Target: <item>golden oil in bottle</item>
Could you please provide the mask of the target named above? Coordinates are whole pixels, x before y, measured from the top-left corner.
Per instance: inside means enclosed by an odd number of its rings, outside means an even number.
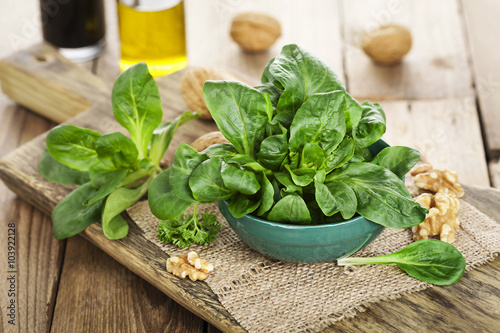
[[[187,64],[184,13],[183,2],[179,0],[119,0],[117,5],[119,22],[119,30],[121,42],[121,55],[120,66],[122,71],[139,62],[146,62],[152,75],[156,76],[165,75],[184,68]]]

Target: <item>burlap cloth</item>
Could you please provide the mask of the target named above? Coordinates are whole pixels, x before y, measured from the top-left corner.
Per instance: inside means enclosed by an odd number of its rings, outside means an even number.
[[[362,311],[371,303],[400,297],[406,294],[431,287],[431,284],[421,282],[407,275],[396,266],[390,265],[375,265],[338,267],[335,263],[315,264],[292,264],[271,259],[252,250],[241,241],[228,225],[215,204],[200,207],[202,212],[208,210],[217,214],[222,226],[218,239],[208,246],[193,245],[183,249],[159,242],[156,237],[158,219],[151,214],[147,202],[140,202],[128,210],[129,215],[145,233],[146,237],[169,255],[178,255],[193,251],[214,264],[215,270],[206,281],[223,305],[240,324],[250,332],[316,332],[344,318],[355,316],[358,311]],[[459,215],[460,225],[454,245],[460,250],[466,259],[467,271],[492,259],[500,252],[500,224],[490,218],[466,202],[462,200]],[[387,229],[368,246],[355,256],[377,256],[394,252],[411,243],[411,230]]]

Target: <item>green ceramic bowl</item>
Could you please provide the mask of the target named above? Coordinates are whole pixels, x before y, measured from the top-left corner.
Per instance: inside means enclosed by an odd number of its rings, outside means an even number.
[[[383,231],[384,227],[359,216],[343,222],[319,225],[296,225],[273,222],[249,215],[237,219],[228,211],[228,201],[219,201],[219,209],[237,235],[248,245],[255,250],[274,259],[297,263],[308,263],[331,262],[351,255],[360,250],[370,243]],[[368,148],[373,156],[390,145],[380,140]]]

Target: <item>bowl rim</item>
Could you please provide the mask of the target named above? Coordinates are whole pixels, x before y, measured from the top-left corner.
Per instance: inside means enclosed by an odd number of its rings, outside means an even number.
[[[234,218],[238,220],[245,218],[250,219],[257,223],[271,227],[275,227],[284,229],[299,230],[304,230],[306,229],[311,230],[325,228],[330,228],[334,226],[345,226],[349,224],[352,224],[366,221],[377,226],[384,227],[376,223],[367,219],[362,216],[358,216],[342,222],[338,222],[322,224],[311,225],[307,225],[289,224],[280,222],[276,222],[265,220],[250,214],[248,214],[240,218]],[[228,205],[228,201],[226,200],[221,201],[226,205]]]
[[[286,223],[269,221],[255,216],[250,214],[248,214],[240,218],[234,218],[238,220],[241,219],[246,218],[250,219],[257,223],[271,227],[286,229],[297,230],[310,230],[326,228],[330,228],[335,226],[339,227],[361,222],[367,222],[376,226],[381,227],[385,227],[368,219],[367,219],[361,215],[342,222],[336,222],[323,224],[309,225],[288,224]],[[384,148],[391,147],[389,144],[382,139],[378,139],[375,143],[381,143]],[[222,200],[218,203],[223,202],[227,207],[228,203],[228,200]],[[404,183],[404,176],[402,180]],[[231,213],[228,211],[229,215]]]

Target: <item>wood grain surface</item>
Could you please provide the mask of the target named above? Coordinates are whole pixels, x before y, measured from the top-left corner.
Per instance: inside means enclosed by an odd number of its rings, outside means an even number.
[[[3,310],[7,308],[7,290],[11,289],[7,279],[9,273],[3,274],[0,283],[1,290],[6,292],[0,298],[1,311],[0,326],[7,332],[24,332],[28,328],[34,332],[42,332],[49,331],[53,310],[53,306],[58,287],[58,277],[60,272],[65,242],[55,240],[52,235],[50,218],[15,196],[12,192],[8,191],[4,184],[0,184],[0,219],[3,229],[0,235],[0,243],[6,247],[8,243],[7,234],[7,223],[15,223],[15,229],[16,263],[14,272],[17,277],[15,299],[18,312],[16,326],[8,325],[9,318]],[[5,101],[2,96],[0,100],[0,104],[9,106],[2,109],[0,129],[1,136],[0,145],[3,152],[12,150],[17,146],[52,127],[52,123],[16,105],[9,101]],[[7,252],[2,250],[0,254],[0,261],[6,265],[7,261]]]
[[[431,162],[434,166],[441,169],[445,168],[454,169],[459,175],[460,182],[467,184],[490,186],[485,154],[483,149],[479,149],[483,144],[475,102],[472,97],[459,99],[423,100],[399,101],[379,101],[387,116],[387,131],[384,137],[390,145],[406,145],[418,149],[426,160]]]
[[[344,30],[347,47],[345,63],[350,92],[356,97],[368,99],[431,99],[473,96],[471,75],[468,63],[466,46],[458,4],[456,0],[445,0],[437,2],[432,0],[410,1],[376,0],[372,1],[351,0],[343,1],[345,22]],[[412,49],[399,66],[375,66],[359,47],[366,32],[388,23],[397,23],[410,29],[412,36]]]
[[[0,62],[0,75],[2,79],[2,91],[12,99],[24,106],[58,123],[64,122],[74,117],[97,102],[96,95],[100,96],[101,91],[109,92],[109,87],[102,81],[82,66],[77,66],[57,53],[50,47],[44,44],[40,44],[35,47],[30,48],[25,52],[13,54],[14,59],[6,59]],[[43,71],[44,75],[32,75],[37,70]],[[73,87],[71,91],[66,88],[69,84]],[[57,63],[52,58],[57,57]],[[51,66],[55,62],[58,66]],[[27,89],[30,93],[26,94]]]
[[[484,8],[488,8],[488,12],[500,13],[500,2],[492,0],[462,0],[463,8],[467,30],[467,35],[470,46],[473,73],[484,125],[486,139],[490,153],[495,157],[500,157],[500,131],[497,130],[500,123],[500,114],[497,109],[500,104],[500,68],[498,65],[498,59],[500,59],[500,48],[495,46],[499,43],[498,31],[500,31],[500,21],[493,15],[485,15]]]
[[[484,135],[488,154],[490,159],[489,163],[492,185],[496,187],[500,187],[500,131],[498,130],[500,125],[500,114],[497,109],[500,104],[500,66],[498,66],[498,59],[500,59],[500,48],[494,46],[499,42],[498,31],[500,31],[500,22],[493,13],[498,13],[500,10],[500,2],[491,0],[480,0],[476,1],[468,0],[462,0],[462,4],[466,25],[466,33],[470,46],[470,53],[472,65],[472,69],[480,112],[484,129]],[[488,11],[484,10],[488,7]]]
[[[342,61],[342,47],[339,2],[327,0],[303,1],[298,0],[286,1],[281,0],[275,1],[261,0],[243,1],[239,0],[231,1],[215,1],[194,0],[186,2],[186,12],[191,13],[187,18],[187,28],[191,38],[188,39],[189,64],[199,66],[214,66],[242,72],[257,79],[261,77],[263,68],[268,61],[279,53],[283,45],[291,43],[298,43],[307,49],[314,50],[317,55],[341,77],[344,77]],[[229,31],[232,19],[238,12],[255,11],[267,13],[275,17],[280,21],[282,29],[282,35],[277,42],[267,51],[254,54],[242,52],[238,45],[229,37]],[[203,33],[215,25],[223,32],[219,34]],[[319,33],[311,33],[315,31]]]
[[[360,98],[380,99],[388,115],[389,129],[386,138],[391,144],[402,144],[418,147],[435,166],[457,169],[462,183],[500,186],[500,163],[492,145],[499,125],[494,101],[499,99],[497,55],[495,33],[483,33],[497,30],[498,21],[494,1],[447,0],[440,2],[422,1],[417,4],[395,1],[298,1],[186,0],[189,59],[191,65],[206,65],[231,69],[257,80],[265,63],[278,53],[283,44],[295,42],[307,47],[344,77],[349,88]],[[48,219],[0,185],[0,217],[4,224],[13,221],[17,227],[19,273],[17,302],[19,325],[13,328],[1,316],[0,325],[7,332],[70,331],[79,327],[96,332],[120,331],[219,332],[216,328],[204,322],[86,241],[77,237],[61,242],[52,239]],[[352,319],[341,322],[326,331],[443,331],[470,332],[471,326],[480,331],[493,331],[500,320],[498,311],[499,297],[498,275],[499,259],[466,274],[459,284],[413,294],[396,301],[376,304]],[[358,48],[359,34],[389,20],[407,25],[414,37],[413,49],[401,65],[387,68],[373,65]],[[264,11],[276,16],[282,24],[284,34],[269,51],[253,55],[241,52],[226,33],[233,15],[244,10]],[[8,38],[0,39],[0,57],[41,40],[37,14],[38,0],[26,0],[21,3],[4,2],[0,3],[0,25]],[[0,158],[54,125],[15,104],[0,94]],[[109,87],[118,74],[119,38],[117,33],[115,0],[106,0],[107,20],[107,48],[100,58],[82,67],[97,74],[103,87]],[[185,106],[180,99],[171,93],[178,83],[159,77],[163,105],[181,112]],[[62,111],[79,112],[95,102],[81,91],[73,92],[76,109]],[[467,190],[467,200],[495,204],[493,193]],[[103,121],[102,127],[110,131],[116,125],[109,115],[95,111],[94,116]],[[24,175],[36,170],[26,164],[25,159],[17,159],[9,166],[19,168]],[[94,225],[83,236],[101,244],[99,225]],[[120,262],[130,259],[121,250],[113,246],[105,250]],[[54,205],[68,189],[53,191],[51,184],[45,184],[46,190],[58,196],[49,198]],[[218,326],[225,331],[240,329],[229,321]],[[101,296],[94,306],[87,303],[88,295]],[[190,288],[173,284],[180,296]],[[22,87],[11,85],[13,93],[25,95]],[[0,230],[0,244],[6,241],[6,227]],[[212,317],[206,319],[217,321],[221,312],[215,309]],[[7,254],[3,248],[0,252],[0,261],[5,263]],[[7,298],[2,293],[0,304],[4,310]],[[198,132],[208,124],[196,122]],[[14,189],[25,193],[31,185]],[[186,143],[195,138],[192,134],[186,133]],[[31,107],[37,110],[37,100],[32,98]],[[6,290],[6,281],[0,281],[0,289]],[[29,84],[30,88],[43,89],[47,87]],[[23,83],[23,73],[15,80]],[[173,114],[166,114],[165,119],[173,118]],[[39,207],[47,212],[51,207]],[[39,206],[41,201],[31,200]]]

